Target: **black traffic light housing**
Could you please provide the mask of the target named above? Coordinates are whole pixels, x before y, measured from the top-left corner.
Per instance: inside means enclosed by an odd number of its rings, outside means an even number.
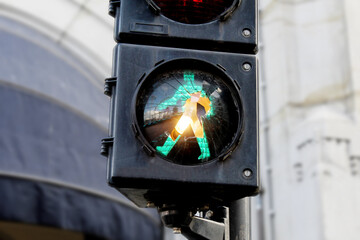
[[[257,86],[257,61],[255,56],[249,55],[158,47],[133,45],[129,44],[120,44],[115,48],[114,77],[117,81],[112,87],[112,96],[110,130],[110,134],[113,138],[113,144],[110,148],[109,155],[109,167],[108,178],[109,184],[116,188],[139,206],[144,207],[149,203],[153,203],[158,206],[162,204],[193,204],[197,207],[212,204],[222,204],[245,196],[257,194],[259,184],[257,160],[258,153]],[[230,86],[241,97],[242,125],[237,134],[237,140],[220,156],[206,163],[195,165],[183,165],[170,162],[158,155],[144,139],[135,118],[135,92],[154,70],[166,65],[173,61],[186,62],[203,61],[231,79]],[[179,69],[183,68],[179,64]]]
[[[165,209],[169,206],[178,206],[171,209],[194,209],[225,205],[240,198],[257,194],[259,187],[258,164],[258,103],[257,60],[255,55],[257,51],[257,0],[181,0],[185,4],[193,4],[218,1],[231,3],[227,9],[215,17],[207,20],[198,19],[192,20],[174,17],[157,3],[162,2],[180,2],[180,0],[127,0],[118,1],[110,0],[109,14],[115,17],[114,39],[119,43],[114,49],[112,78],[106,79],[105,93],[111,97],[109,132],[109,137],[102,141],[102,154],[108,157],[108,182],[140,207],[155,206]],[[148,126],[141,120],[143,109],[139,101],[156,82],[153,77],[156,73],[176,69],[186,72],[190,68],[198,69],[211,77],[215,76],[223,81],[228,99],[233,99],[232,107],[225,113],[231,126],[232,135],[219,147],[213,145],[209,147],[210,156],[204,157],[203,162],[196,163],[201,151],[200,143],[193,140],[186,151],[175,147],[166,155],[158,151],[159,144],[165,146],[164,138],[160,140],[161,144],[148,135]],[[211,136],[211,131],[218,131],[219,139],[223,139],[222,133],[228,130],[217,125],[208,125],[205,131],[211,141],[216,142],[215,135]],[[172,136],[172,132],[164,131],[162,135]],[[181,161],[172,159],[177,155],[181,156]],[[180,145],[184,143],[181,139],[174,144]],[[195,92],[188,92],[189,96],[194,97]],[[199,116],[204,127],[204,119]],[[196,157],[188,158],[193,153]],[[183,109],[182,115],[187,111]]]
[[[257,0],[229,0],[231,6],[216,18],[202,24],[186,24],[172,20],[163,15],[162,9],[152,0],[125,0],[121,1],[114,1],[110,8],[110,14],[115,17],[114,37],[116,41],[126,43],[175,47],[180,48],[195,49],[214,50],[252,54],[257,52]],[[207,15],[203,11],[197,14]],[[170,0],[175,2],[180,0]],[[191,1],[182,1],[186,3]]]

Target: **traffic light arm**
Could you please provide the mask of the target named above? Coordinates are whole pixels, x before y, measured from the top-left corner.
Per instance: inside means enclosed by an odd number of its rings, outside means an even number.
[[[223,214],[221,222],[216,221],[200,217],[195,216],[191,218],[191,222],[186,226],[182,226],[181,231],[182,235],[189,239],[194,240],[202,240],[206,239],[217,240],[230,240],[230,231],[229,212],[229,208],[225,207],[222,207],[223,211],[222,210]]]

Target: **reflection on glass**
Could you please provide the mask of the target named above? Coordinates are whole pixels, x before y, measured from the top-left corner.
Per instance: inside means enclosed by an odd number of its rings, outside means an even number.
[[[221,154],[229,147],[236,135],[239,125],[240,116],[238,100],[233,98],[233,93],[221,78],[214,74],[194,69],[186,70],[170,70],[164,73],[158,74],[143,87],[139,90],[137,105],[139,120],[145,137],[159,155],[170,161],[181,164],[191,165],[209,161],[215,158]]]
[[[233,4],[235,0],[171,0],[153,0],[156,5],[161,9],[161,13],[165,16],[175,21],[184,23],[189,24],[199,24],[209,22],[217,18],[224,12],[230,8]]]

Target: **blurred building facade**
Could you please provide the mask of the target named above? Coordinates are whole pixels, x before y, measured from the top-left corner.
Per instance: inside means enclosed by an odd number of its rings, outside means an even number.
[[[260,0],[260,17],[259,21],[260,31],[260,120],[262,195],[253,199],[253,240],[306,240],[358,239],[360,235],[360,110],[360,57],[359,52],[360,32],[360,17],[356,10],[360,8],[360,1],[316,0],[309,1],[287,0]]]
[[[9,240],[34,239],[88,239],[139,239],[162,239],[163,233],[162,227],[156,211],[139,209],[106,183],[106,159],[100,155],[100,140],[108,136],[107,129],[109,99],[103,93],[103,80],[111,74],[112,49],[115,44],[112,38],[113,23],[111,17],[107,15],[108,2],[100,0],[58,0],[10,1],[0,0],[0,239]]]
[[[26,0],[16,1],[0,0],[0,111],[0,200],[6,199],[8,208],[0,207],[0,238],[10,240],[17,230],[11,223],[18,222],[51,226],[70,230],[69,234],[75,239],[82,237],[71,233],[85,231],[88,236],[108,238],[113,234],[121,239],[159,239],[161,228],[155,214],[137,210],[116,192],[107,186],[105,176],[106,160],[99,155],[100,139],[107,135],[108,99],[102,94],[104,78],[110,76],[113,42],[113,19],[107,15],[108,0]],[[360,233],[360,53],[359,2],[354,0],[313,0],[309,1],[289,0],[259,0],[260,14],[259,24],[260,32],[260,130],[262,194],[252,200],[252,230],[253,240],[327,240],[338,239],[357,240]],[[102,215],[85,215],[86,210],[71,199],[91,199],[88,206],[103,207]],[[42,215],[29,219],[41,199],[51,205],[42,207]],[[55,204],[59,196],[66,196],[63,207]],[[15,212],[16,206],[27,205],[26,212]],[[83,218],[69,217],[75,209]],[[25,230],[27,226],[21,226],[24,236],[35,229]],[[173,238],[172,234],[167,234],[166,240]],[[118,225],[110,225],[114,218]],[[131,229],[136,229],[137,238]],[[87,219],[98,219],[87,223]],[[132,236],[121,235],[127,233]]]

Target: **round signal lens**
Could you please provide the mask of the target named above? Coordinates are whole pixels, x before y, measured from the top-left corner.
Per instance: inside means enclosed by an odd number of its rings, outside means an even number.
[[[225,12],[234,4],[235,0],[152,0],[160,9],[161,13],[168,18],[178,22],[189,24],[200,24],[209,22],[218,18],[221,14]]]
[[[239,94],[230,79],[219,69],[212,65],[203,62],[188,59],[175,61],[163,64],[154,70],[142,83],[138,88],[135,99],[135,113],[136,123],[146,144],[161,157],[171,162],[184,165],[193,165],[207,162],[227,154],[238,141],[240,136],[242,124],[242,108]]]

